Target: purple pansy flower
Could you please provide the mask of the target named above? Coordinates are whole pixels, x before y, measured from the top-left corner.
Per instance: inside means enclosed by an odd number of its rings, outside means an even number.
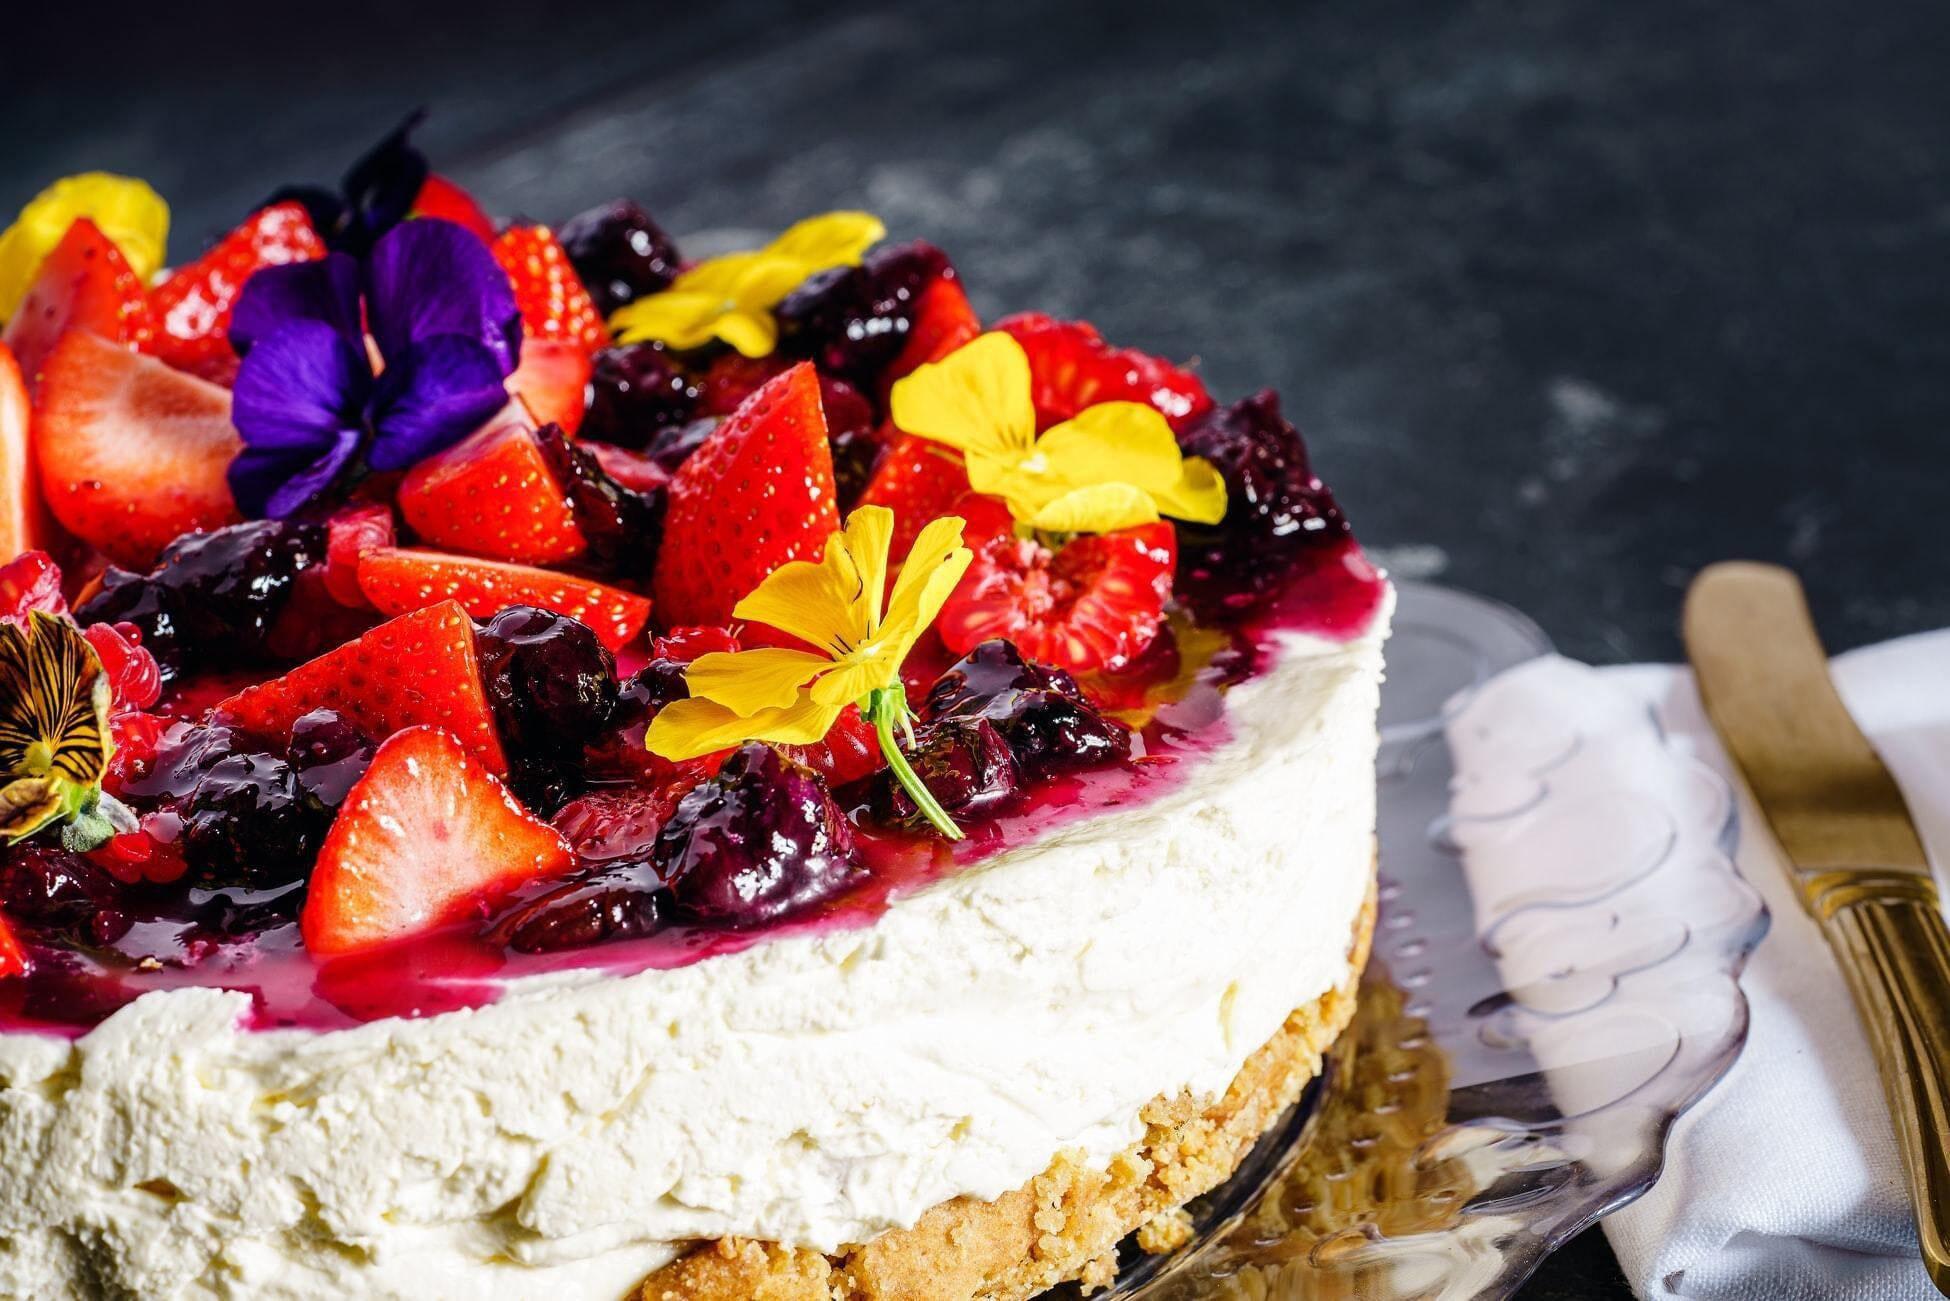
[[[228,481],[240,507],[247,515],[283,518],[316,499],[358,466],[382,471],[402,469],[462,439],[508,401],[502,382],[518,363],[522,321],[508,279],[480,239],[456,224],[436,219],[416,219],[399,225],[379,239],[363,264],[347,254],[263,269],[249,278],[234,310],[229,339],[243,358],[233,393],[232,418],[245,445],[229,466]],[[370,334],[381,364],[375,372],[366,336]]]

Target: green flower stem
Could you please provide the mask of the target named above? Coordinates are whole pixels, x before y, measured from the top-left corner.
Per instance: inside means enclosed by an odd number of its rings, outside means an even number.
[[[902,727],[911,744],[913,735],[904,691],[898,685],[872,690],[863,707],[863,713],[874,726],[883,753],[896,778],[931,825],[950,841],[962,840],[963,834],[911,767],[902,751],[894,730],[897,724]]]

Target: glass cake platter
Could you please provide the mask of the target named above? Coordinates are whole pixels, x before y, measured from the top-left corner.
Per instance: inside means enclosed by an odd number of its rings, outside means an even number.
[[[1734,803],[1724,781],[1695,760],[1675,754],[1694,795],[1676,812],[1616,793],[1610,809],[1554,806],[1549,772],[1577,748],[1575,731],[1540,744],[1528,795],[1481,811],[1450,800],[1455,767],[1443,730],[1473,690],[1501,670],[1551,651],[1543,632],[1515,610],[1439,586],[1404,582],[1388,659],[1380,744],[1380,915],[1359,1011],[1308,1094],[1259,1142],[1232,1181],[1193,1205],[1195,1235],[1174,1254],[1149,1258],[1129,1245],[1111,1296],[1124,1301],[1396,1301],[1509,1296],[1556,1245],[1652,1186],[1671,1124],[1725,1073],[1745,1041],[1747,1010],[1736,977],[1768,924],[1763,903],[1733,870]],[[1473,834],[1547,834],[1551,825],[1573,828],[1561,873],[1485,902],[1472,894],[1460,847]],[[1511,960],[1519,942],[1534,950],[1555,934],[1568,953],[1545,962]],[[1660,819],[1704,819],[1704,834],[1683,835]],[[1710,901],[1675,917],[1674,894]]]

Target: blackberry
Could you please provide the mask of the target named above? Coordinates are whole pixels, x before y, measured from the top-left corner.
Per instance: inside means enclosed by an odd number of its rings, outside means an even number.
[[[233,753],[219,760],[204,774],[178,811],[182,821],[180,845],[194,881],[200,884],[267,889],[307,877],[332,818],[332,810],[301,782],[291,762],[269,754]]]
[[[606,316],[634,300],[667,287],[682,268],[675,244],[638,203],[619,198],[571,218],[557,230],[557,237],[598,308]]]
[[[1131,747],[1130,730],[1092,707],[1068,672],[1026,660],[1012,642],[993,638],[978,645],[939,677],[928,694],[924,712],[929,719],[985,719],[1003,736],[1023,774],[1032,777],[1077,769],[1127,757]]]
[[[606,575],[647,576],[651,571],[661,539],[666,499],[663,490],[643,491],[625,487],[605,471],[595,454],[569,441],[559,425],[551,423],[538,430],[536,436],[545,461],[570,501],[578,528],[588,542],[586,561]]]
[[[980,717],[947,717],[926,722],[916,729],[914,746],[905,753],[910,766],[944,810],[959,821],[981,816],[1006,803],[1019,790],[1019,771],[1008,743],[988,719]],[[878,822],[921,830],[928,825],[914,802],[889,769],[882,769],[871,779],[869,810]]]
[[[583,437],[633,448],[643,448],[660,429],[689,421],[696,415],[701,390],[695,379],[679,366],[660,343],[646,342],[605,349],[595,354],[590,385],[590,403],[579,433]]]
[[[111,875],[85,858],[59,849],[43,846],[18,846],[0,853],[0,896],[9,917],[51,938],[89,947],[106,946],[121,938],[131,927],[135,918],[123,906],[122,889]]]
[[[645,446],[645,451],[656,464],[668,473],[674,474],[690,456],[717,428],[721,421],[721,417],[705,416],[680,425],[669,426],[659,429]]]
[[[531,606],[515,605],[498,612],[477,634],[476,645],[486,694],[502,737],[518,760],[553,761],[575,754],[610,722],[619,698],[613,657],[590,628],[573,618]]]
[[[671,907],[669,894],[655,868],[647,862],[624,862],[597,869],[526,904],[496,926],[493,934],[506,946],[521,953],[554,952],[647,935],[656,930]]]
[[[301,786],[328,808],[336,809],[343,803],[345,795],[370,764],[376,744],[343,715],[321,707],[302,716],[293,724],[287,755]]]

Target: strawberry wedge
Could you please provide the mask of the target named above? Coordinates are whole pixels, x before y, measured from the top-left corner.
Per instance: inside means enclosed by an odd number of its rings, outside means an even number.
[[[508,764],[482,684],[472,622],[459,603],[446,600],[396,618],[272,680],[251,686],[223,701],[217,710],[247,729],[272,738],[288,738],[296,719],[316,708],[331,708],[345,715],[369,736],[384,738],[406,728],[432,724],[453,733],[474,759],[496,773],[506,772]]]
[[[531,605],[573,618],[587,624],[612,651],[626,644],[642,630],[652,606],[647,597],[593,581],[538,568],[417,549],[381,549],[365,553],[359,560],[358,582],[368,602],[383,613],[398,614],[453,600],[474,617],[487,618],[513,604]]]
[[[30,408],[24,377],[10,350],[0,343],[0,557],[10,558],[31,550],[45,550],[49,545],[53,531],[47,518],[30,453]]]
[[[526,414],[512,405],[473,434],[416,465],[401,482],[397,497],[402,516],[420,539],[433,545],[494,559],[527,564],[547,564],[573,559],[588,547],[577,526],[567,496],[550,471]]]
[[[400,731],[379,747],[367,771],[351,789],[321,848],[308,888],[299,926],[307,949],[316,957],[327,958],[361,951],[474,917],[486,918],[492,908],[526,883],[564,874],[576,861],[561,834],[526,811],[458,739],[441,727],[421,726]]]

